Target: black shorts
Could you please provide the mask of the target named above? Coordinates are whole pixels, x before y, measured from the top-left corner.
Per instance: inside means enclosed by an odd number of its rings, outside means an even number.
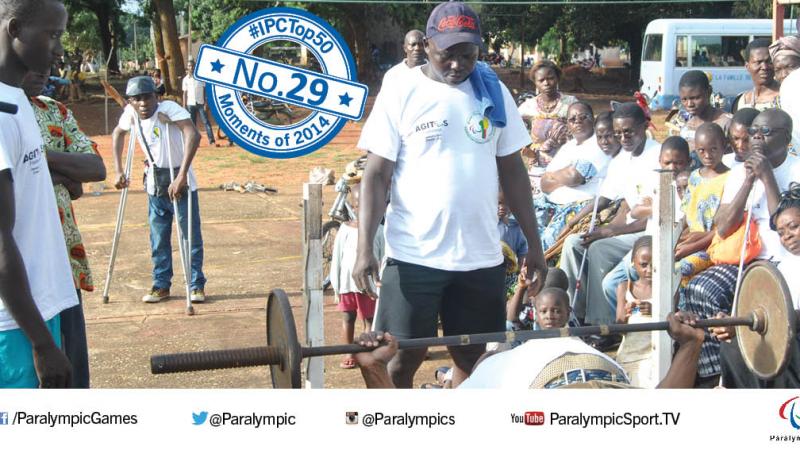
[[[505,331],[505,265],[501,264],[495,267],[460,272],[456,271],[447,271],[399,261],[389,258],[383,273],[375,321],[375,330],[386,331],[401,339],[437,336],[438,319],[441,315],[444,335],[453,335]]]

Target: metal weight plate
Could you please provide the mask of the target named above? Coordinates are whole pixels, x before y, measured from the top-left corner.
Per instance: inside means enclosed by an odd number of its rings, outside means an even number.
[[[784,370],[790,358],[795,339],[796,319],[789,289],[778,269],[770,263],[759,261],[750,265],[743,274],[738,302],[734,316],[748,316],[753,312],[763,315],[766,321],[766,331],[762,334],[740,326],[737,330],[737,340],[743,359],[750,370],[760,378],[766,380],[773,379]]]
[[[266,309],[267,345],[279,347],[282,356],[280,364],[270,365],[271,380],[275,389],[301,388],[301,348],[297,336],[297,332],[289,301],[285,292],[280,289],[273,289],[269,296]]]

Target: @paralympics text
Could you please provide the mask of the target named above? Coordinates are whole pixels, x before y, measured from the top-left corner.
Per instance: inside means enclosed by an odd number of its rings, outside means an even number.
[[[391,426],[411,428],[418,427],[426,427],[430,428],[440,426],[448,426],[455,425],[456,421],[454,415],[444,415],[440,413],[419,415],[412,415],[407,413],[401,414],[388,414],[381,412],[367,413],[362,415],[361,424],[366,427]]]

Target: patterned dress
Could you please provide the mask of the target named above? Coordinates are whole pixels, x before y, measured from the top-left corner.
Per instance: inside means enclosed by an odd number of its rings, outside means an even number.
[[[61,152],[98,154],[96,144],[89,139],[80,129],[72,113],[61,103],[48,97],[40,96],[30,99],[32,107],[41,131],[45,151],[50,152]],[[76,289],[80,289],[91,292],[94,288],[91,273],[80,233],[77,224],[69,192],[64,186],[59,184],[54,186],[56,201],[65,239],[74,281]]]
[[[684,195],[681,207],[686,219],[688,231],[693,232],[708,232],[712,230],[714,217],[720,205],[724,186],[728,176],[729,172],[717,176],[713,178],[705,178],[700,175],[699,170],[694,170],[690,175],[687,188]],[[676,263],[676,268],[681,276],[681,287],[685,287],[692,277],[713,265],[706,251],[702,250],[687,256]]]

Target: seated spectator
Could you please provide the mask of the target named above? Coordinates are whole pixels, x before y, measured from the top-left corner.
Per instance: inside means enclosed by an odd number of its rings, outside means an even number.
[[[689,165],[689,148],[687,142],[679,136],[671,136],[662,144],[659,156],[659,165],[662,170],[672,171],[676,181]],[[603,293],[610,309],[614,313],[617,309],[618,302],[622,299],[617,296],[619,286],[629,280],[636,281],[638,277],[631,264],[632,255],[628,253],[616,266],[605,275],[602,281]],[[651,178],[649,184],[642,190],[642,194],[637,198],[632,199],[635,205],[630,212],[628,220],[646,220],[645,234],[650,235],[654,233],[655,224],[652,220],[652,195],[656,191],[655,178]],[[682,215],[679,202],[675,202],[675,218],[679,219]]]
[[[800,387],[800,348],[796,342],[787,367],[776,379],[768,381],[762,380],[748,370],[744,363],[738,345],[731,340],[735,335],[735,327],[719,327],[709,329],[717,339],[721,341],[721,363],[723,386],[727,388],[766,388],[795,389]],[[770,220],[770,227],[778,233],[783,247],[789,254],[777,265],[787,283],[796,314],[800,314],[800,280],[797,276],[800,272],[800,184],[792,182],[787,191],[782,193],[777,209]],[[716,317],[728,317],[726,313],[720,312]]]
[[[536,198],[534,203],[537,211],[537,217],[543,249],[547,250],[555,241],[569,220],[592,200],[596,194],[600,183],[605,176],[608,163],[619,150],[619,146],[608,148],[614,154],[608,154],[599,146],[594,134],[594,121],[592,107],[586,102],[575,102],[568,108],[568,129],[573,138],[564,145],[548,166],[541,180],[541,188],[545,195]],[[603,127],[611,128],[611,116],[607,113]]]
[[[682,209],[685,227],[675,249],[676,266],[681,277],[681,286],[685,287],[693,276],[713,265],[707,251],[714,234],[713,225],[714,217],[718,209],[729,170],[722,162],[726,141],[723,130],[716,123],[705,123],[699,127],[695,136],[695,148],[703,166],[691,172],[688,182],[688,187],[682,200]]]
[[[726,238],[745,226],[746,208],[752,204],[753,231],[757,230],[762,249],[755,259],[770,260],[777,263],[784,259],[787,253],[782,246],[778,234],[770,229],[770,216],[776,212],[781,191],[788,189],[790,182],[800,179],[800,160],[788,157],[788,146],[791,139],[792,119],[783,111],[776,109],[767,109],[756,117],[749,129],[751,154],[745,162],[731,170],[724,188],[721,204],[713,221],[720,238]],[[738,264],[716,264],[691,280],[684,291],[686,309],[702,318],[714,317],[719,311],[730,315],[738,271]],[[719,340],[707,333],[698,367],[698,384],[702,386],[716,386],[720,372],[719,351]]]
[[[728,133],[729,148],[733,151],[724,155],[722,161],[727,167],[732,168],[746,161],[750,150],[748,129],[759,112],[759,111],[753,108],[740,108],[733,116]]]

